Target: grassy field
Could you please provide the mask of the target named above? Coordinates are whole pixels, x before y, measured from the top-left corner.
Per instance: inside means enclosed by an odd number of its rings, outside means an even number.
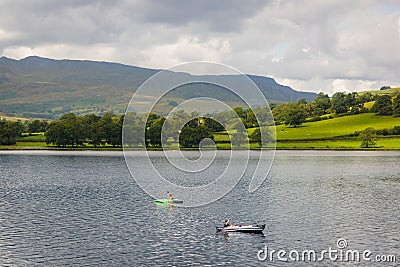
[[[30,142],[45,142],[45,138],[44,133],[36,133],[29,135],[24,135],[23,133],[23,136],[17,139],[17,141]]]
[[[19,117],[9,116],[4,115],[0,113],[0,119],[4,119],[8,121],[28,121],[33,119]]]
[[[278,149],[319,149],[323,150],[336,149],[346,149],[350,150],[361,149],[360,144],[361,142],[355,138],[351,139],[335,140],[313,141],[297,141],[281,142],[277,142],[276,147]],[[369,149],[390,150],[400,150],[400,138],[378,138],[377,142],[375,147]]]
[[[277,149],[360,149],[360,142],[357,138],[349,136],[356,131],[360,131],[372,126],[377,130],[387,128],[392,128],[395,126],[400,126],[400,118],[396,118],[389,116],[380,116],[370,113],[341,117],[314,122],[305,122],[302,126],[295,128],[282,125],[276,126],[277,141],[276,146]],[[400,137],[386,137],[388,138],[379,137],[375,149],[400,149]],[[227,131],[214,134],[215,141],[220,143],[217,147],[228,147],[229,137]],[[252,128],[247,130],[249,135],[256,129]],[[258,148],[257,144],[250,144],[251,148]]]
[[[377,130],[387,128],[392,128],[395,126],[400,126],[400,118],[397,118],[389,116],[380,116],[370,113],[341,117],[314,122],[305,122],[302,126],[295,128],[282,125],[276,125],[277,141],[286,140],[325,139],[351,135],[356,131],[360,131],[372,126]]]
[[[294,140],[302,140],[329,139],[341,137],[345,137],[352,134],[356,131],[364,130],[369,127],[373,127],[377,130],[387,128],[392,128],[395,126],[400,126],[400,117],[398,118],[387,116],[380,116],[370,113],[340,117],[331,119],[314,122],[307,122],[296,128],[283,125],[277,125],[276,127],[277,141]],[[229,142],[229,137],[227,132],[220,132],[215,134],[214,133],[215,142]],[[251,128],[247,130],[249,135],[254,132],[255,128]]]

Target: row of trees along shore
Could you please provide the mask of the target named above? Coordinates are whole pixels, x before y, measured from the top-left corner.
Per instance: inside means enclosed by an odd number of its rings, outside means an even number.
[[[259,107],[252,109],[237,107],[231,112],[221,112],[213,114],[214,120],[206,117],[200,117],[197,113],[188,114],[183,111],[176,112],[168,119],[168,123],[164,124],[166,117],[152,113],[147,116],[147,114],[129,114],[126,118],[130,121],[125,124],[131,134],[126,136],[124,145],[134,147],[160,147],[162,143],[179,142],[182,147],[196,147],[202,139],[207,138],[214,139],[213,134],[224,130],[223,123],[232,134],[231,144],[239,146],[246,138],[245,128],[258,128],[275,124],[285,124],[292,127],[297,127],[307,120],[312,121],[324,120],[337,116],[351,115],[368,112],[373,112],[379,115],[392,116],[400,116],[400,94],[393,98],[388,95],[379,95],[375,96],[367,92],[362,94],[337,92],[330,99],[327,94],[319,93],[314,101],[307,103],[303,98],[295,103],[271,104],[273,118],[268,107]],[[122,145],[122,129],[125,116],[107,113],[102,116],[91,114],[78,116],[72,113],[66,113],[58,120],[49,122],[44,120],[22,121],[13,122],[0,119],[0,145],[12,145],[16,143],[16,138],[25,133],[34,133],[45,132],[46,143],[60,147],[91,145],[95,147],[108,145],[116,147]],[[250,137],[250,142],[264,143],[269,141],[270,137],[266,134],[266,140],[261,140],[260,130],[256,130]],[[187,122],[180,133],[174,131],[183,121]],[[371,101],[375,101],[371,109],[366,108],[364,104]],[[261,119],[262,123],[258,124],[255,114]],[[144,134],[143,128],[144,124],[146,129]],[[393,130],[388,129],[385,133]]]
[[[95,147],[100,146],[110,145],[115,147],[122,146],[122,127],[125,127],[124,145],[128,147],[160,147],[164,144],[168,145],[179,141],[179,146],[189,148],[198,147],[201,140],[206,138],[214,140],[213,134],[224,130],[223,123],[229,129],[235,131],[232,135],[232,145],[240,146],[241,142],[235,140],[244,141],[246,128],[255,127],[259,126],[253,112],[257,112],[258,115],[268,119],[264,126],[273,125],[273,118],[267,107],[260,107],[253,110],[239,107],[232,112],[222,112],[214,114],[215,120],[208,117],[210,116],[200,116],[195,112],[190,114],[186,113],[182,110],[174,113],[168,119],[164,116],[153,113],[147,114],[128,113],[127,115],[116,115],[108,113],[101,117],[93,114],[77,116],[72,113],[65,114],[59,120],[50,122],[45,131],[46,143],[55,145],[59,147],[78,146],[89,144]],[[259,130],[253,133],[250,137],[250,141],[261,143],[261,135]]]
[[[61,147],[76,147],[90,145],[95,147],[104,146],[122,147],[122,129],[125,121],[126,132],[124,145],[130,147],[159,147],[163,144],[169,144],[179,142],[180,146],[189,148],[198,147],[200,141],[206,138],[214,140],[214,133],[226,130],[222,125],[226,125],[228,130],[232,130],[231,139],[232,145],[240,146],[246,140],[246,128],[259,127],[254,111],[264,122],[263,126],[273,125],[274,121],[268,107],[259,107],[252,110],[239,107],[230,112],[221,112],[213,115],[214,119],[210,119],[208,115],[202,117],[195,113],[188,114],[181,110],[175,113],[166,120],[166,117],[154,113],[144,114],[129,113],[125,115],[115,115],[109,112],[100,117],[94,114],[78,115],[71,113],[64,114],[60,119],[49,122],[42,120],[37,120],[22,122],[14,122],[2,120],[0,128],[2,145],[11,145],[16,143],[16,138],[27,133],[33,135],[44,132],[46,144]],[[256,130],[250,137],[250,141],[261,144],[261,130]],[[179,131],[175,130],[183,128]]]

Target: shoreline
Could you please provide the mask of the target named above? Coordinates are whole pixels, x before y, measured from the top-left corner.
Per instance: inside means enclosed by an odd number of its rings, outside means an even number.
[[[319,150],[278,150],[273,152],[273,158],[288,157],[335,157],[339,156],[344,157],[400,157],[400,151],[359,151]],[[41,156],[98,156],[125,157],[125,151],[115,151],[105,150],[101,151],[87,150],[42,150],[0,150],[0,156],[14,155]],[[140,151],[136,150],[127,155],[131,157],[135,157],[160,156],[162,151]],[[251,150],[249,155],[253,158],[258,156],[257,150]],[[230,154],[228,150],[220,151],[221,156],[227,156]],[[247,153],[244,149],[242,152]],[[180,155],[178,153],[174,155]]]
[[[109,147],[105,148],[100,147],[96,148],[90,147],[69,147],[65,148],[53,147],[42,147],[18,146],[13,145],[9,146],[0,146],[0,151],[120,151],[124,151],[124,149],[120,147],[112,148]],[[274,149],[277,151],[400,151],[400,149],[379,147],[371,148],[318,148],[298,147],[296,148],[278,147]],[[173,151],[179,149],[173,148],[166,149],[158,148],[147,148],[149,149],[141,148],[131,148],[129,149],[125,149],[125,151]],[[252,148],[248,149],[242,148],[232,150],[239,151],[241,150],[244,151],[248,150],[253,151],[258,151],[263,150],[260,148]],[[197,151],[200,149],[192,148],[185,148],[179,150],[186,151]],[[233,149],[221,148],[216,149],[220,150],[229,151]],[[214,150],[212,149],[203,149],[206,150]],[[262,149],[264,150],[269,150],[271,149]]]

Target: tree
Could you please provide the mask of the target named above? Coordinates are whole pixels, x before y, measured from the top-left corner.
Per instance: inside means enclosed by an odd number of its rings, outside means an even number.
[[[29,121],[28,128],[29,133],[45,132],[48,125],[48,122],[44,120],[40,121],[41,120],[34,120],[30,122]]]
[[[0,122],[0,144],[3,145],[12,145],[16,144],[16,137],[20,136],[23,130],[23,125],[19,122],[14,122],[2,120]]]
[[[269,143],[273,142],[273,137],[272,139],[271,133],[268,128],[261,128],[261,131],[260,128],[256,128],[253,133],[249,136],[252,142],[258,143],[261,147],[265,146],[268,142]]]
[[[123,118],[122,116],[114,115],[111,113],[105,113],[101,119],[101,122],[105,136],[106,142],[111,145],[115,147],[116,146],[121,146],[122,144],[122,130]]]
[[[89,143],[93,145],[96,147],[99,145],[104,145],[106,141],[106,135],[103,123],[99,120],[100,121],[95,121],[88,125],[87,129],[86,130],[87,135],[86,135],[89,140]]]
[[[336,114],[343,114],[347,113],[348,109],[348,107],[346,104],[346,97],[345,93],[341,92],[337,92],[332,96],[331,103],[331,107],[332,111]]]
[[[145,126],[143,118],[135,113],[131,112],[128,112],[124,118],[124,145],[127,146],[132,146],[136,147],[143,146],[144,144],[144,126]]]
[[[312,116],[320,116],[326,114],[331,105],[331,103],[330,99],[328,95],[321,92],[320,92],[312,103],[314,106],[314,108],[311,113]]]
[[[239,116],[246,128],[257,127],[258,125],[257,119],[252,109],[251,108],[245,109],[242,108],[244,107],[237,107],[232,110]]]
[[[358,137],[361,142],[361,147],[364,148],[374,147],[376,144],[376,132],[374,128],[373,127],[369,127],[362,131],[360,133]]]
[[[258,119],[257,124],[259,126],[269,126],[274,125],[274,119],[270,108],[266,106],[262,107],[257,107],[252,110],[254,113],[256,117],[257,115],[256,119]],[[273,104],[269,105],[272,106],[272,105]]]
[[[230,133],[231,141],[231,142],[233,146],[239,147],[245,143],[247,139],[247,132],[244,124],[242,119],[241,118],[237,118],[233,120],[232,121],[228,126],[228,129],[232,132]]]
[[[101,122],[101,117],[94,114],[87,114],[89,115],[84,115],[82,118],[82,123],[84,127],[85,134],[85,138],[89,139],[88,142],[96,147],[99,145],[104,143],[103,139],[105,139],[105,135],[102,123]]]
[[[186,113],[182,110],[178,110],[180,111],[175,112],[171,115],[167,116],[166,120],[162,129],[162,134],[164,139],[168,140],[169,137],[173,138],[176,142],[178,140],[179,136],[179,132],[186,122],[190,120],[190,115]],[[198,123],[197,119],[194,123],[193,121],[194,125]]]
[[[303,104],[291,103],[286,103],[288,104],[283,104],[280,108],[279,112],[277,115],[277,119],[281,121],[287,125],[295,127],[295,128],[300,125],[305,121],[307,116],[306,112],[305,107]]]
[[[246,111],[245,124],[246,128],[257,127],[259,126],[254,110],[251,108],[247,108]]]
[[[208,138],[212,140],[214,140],[213,136],[208,128],[202,125],[198,125],[195,127],[190,127],[187,123],[183,128],[179,135],[179,142],[180,146],[189,148],[198,147],[202,139]]]
[[[82,122],[82,117],[78,117],[73,113],[67,113],[62,116],[61,117],[59,121],[63,126],[64,130],[64,135],[65,143],[72,146],[76,145],[80,145],[81,147],[85,141],[85,131],[84,126]]]
[[[384,116],[392,115],[393,113],[393,105],[391,96],[387,95],[382,95],[377,97],[375,102],[371,109],[371,111],[378,114],[379,115],[386,115]]]
[[[157,147],[161,146],[162,144],[161,134],[163,126],[165,119],[164,117],[159,117],[159,118],[153,121],[152,122],[150,126],[146,129],[146,136],[145,134],[146,141],[146,145],[151,145]]]
[[[45,135],[47,144],[54,144],[58,146],[62,146],[64,147],[68,145],[75,146],[75,145],[80,146],[84,144],[86,136],[86,131],[85,127],[83,123],[83,117],[79,117],[72,113],[68,113],[61,116],[60,120],[51,122],[47,128]]]
[[[370,92],[366,92],[362,94],[359,94],[357,97],[357,99],[358,103],[362,103],[363,104],[367,102],[369,102],[373,100],[373,96]]]
[[[150,127],[153,123],[153,122],[157,120],[160,116],[159,116],[155,113],[151,112],[150,114],[149,112],[146,123],[146,128]]]
[[[238,131],[231,135],[231,142],[233,146],[239,147],[244,144],[246,144],[247,136],[244,132]]]
[[[393,105],[393,116],[398,117],[400,117],[400,94],[399,94],[394,98]]]
[[[206,118],[203,118],[203,125],[207,127],[208,127],[211,132],[219,132],[224,130],[224,126],[220,124],[220,123],[213,119],[208,117],[204,117]]]
[[[298,100],[297,104],[301,104],[306,105],[307,103],[306,99],[304,98],[302,98]]]
[[[49,124],[47,131],[45,133],[46,140],[46,144],[53,144],[58,146],[59,147],[69,145],[72,139],[70,131],[67,131],[65,123],[62,121],[54,121]]]

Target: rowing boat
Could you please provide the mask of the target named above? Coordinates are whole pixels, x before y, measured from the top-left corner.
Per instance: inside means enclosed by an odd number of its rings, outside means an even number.
[[[241,225],[233,225],[226,227],[220,227],[216,226],[216,230],[219,232],[227,233],[232,232],[252,233],[262,233],[265,228],[265,224],[261,225],[255,225],[243,224]]]

